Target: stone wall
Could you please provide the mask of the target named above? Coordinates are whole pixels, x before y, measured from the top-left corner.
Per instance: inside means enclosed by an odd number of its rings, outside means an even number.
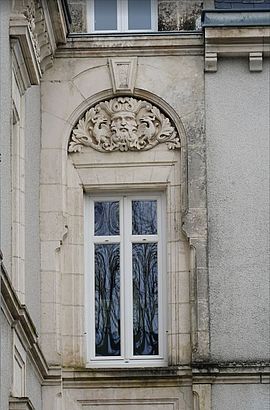
[[[40,255],[39,232],[39,194],[40,190],[39,185],[40,153],[40,86],[32,86],[26,93],[26,105],[25,107],[27,120],[25,126],[26,135],[25,146],[25,199],[26,203],[25,212],[25,280],[26,284],[25,293],[25,300],[30,314],[38,331],[40,330],[40,292],[36,290],[40,289]]]
[[[12,362],[12,330],[3,312],[0,311],[1,338],[1,358],[0,362],[1,366],[1,377],[0,392],[1,406],[1,410],[5,410],[8,409],[8,403],[12,382],[12,373],[11,371],[13,363]]]
[[[0,218],[1,226],[1,235],[0,239],[1,249],[3,253],[5,266],[10,272],[11,268],[11,184],[11,152],[10,148],[11,144],[10,138],[11,128],[10,114],[11,110],[10,92],[11,86],[10,59],[9,30],[9,24],[10,2],[6,1],[0,1],[0,46],[1,50],[0,67],[1,92],[0,97],[0,110],[1,128],[0,135],[1,157],[1,177],[0,192],[1,203],[0,210],[1,214]]]
[[[203,2],[199,0],[158,0],[158,31],[192,31],[200,28],[200,16]],[[86,13],[86,4],[87,0],[68,0],[68,2],[72,19],[71,32],[76,32],[78,33],[87,32]]]

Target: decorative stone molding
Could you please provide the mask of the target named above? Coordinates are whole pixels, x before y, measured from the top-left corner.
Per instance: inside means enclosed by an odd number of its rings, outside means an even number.
[[[212,408],[211,391],[211,384],[193,384],[193,388],[194,406],[194,410],[208,410]]]
[[[9,410],[35,410],[35,409],[32,403],[29,398],[25,397],[19,397],[21,398],[14,397],[10,397],[9,400]]]
[[[132,56],[137,55],[141,57],[150,56],[163,56],[203,55],[204,51],[203,33],[197,33],[191,32],[187,34],[178,32],[172,33],[157,32],[157,33],[146,34],[136,33],[128,34],[110,35],[104,34],[81,36],[77,34],[70,34],[65,45],[58,47],[56,53],[56,57],[65,57],[69,58],[82,57],[120,57],[127,58],[127,56]]]
[[[33,364],[43,384],[48,383],[52,385],[58,385],[60,382],[60,368],[51,366],[49,367],[39,345],[37,332],[33,322],[25,305],[22,305],[11,282],[9,275],[6,270],[2,261],[2,253],[0,252],[1,294],[1,308],[10,325],[20,340],[24,350],[27,352],[27,356]],[[32,408],[27,405],[27,398],[10,398],[10,408],[15,410]],[[21,403],[24,403],[24,399],[26,402],[25,407],[20,407]]]
[[[170,120],[161,113],[159,109],[148,102],[129,97],[119,97],[107,101],[101,102],[88,110],[73,130],[69,144],[68,152],[80,152],[83,146],[90,147],[101,152],[124,151],[139,151],[148,150],[161,143],[166,143],[169,149],[180,148],[180,138],[175,128],[171,124]]]
[[[39,75],[36,69],[38,67],[32,65],[32,70],[33,68],[31,80],[29,76],[29,72],[31,72],[31,68],[29,67],[29,63],[31,64],[29,60],[25,60],[20,42],[18,39],[11,39],[11,45],[12,67],[13,71],[21,96],[24,94],[28,87],[30,87],[31,83],[34,84],[38,81]],[[15,122],[19,121],[19,115],[17,112],[17,117]]]
[[[205,71],[208,72],[216,72],[217,70],[217,53],[215,52],[206,52],[205,55]]]
[[[121,92],[129,93],[133,93],[135,83],[137,67],[137,60],[136,56],[131,58],[109,58],[109,66],[112,83],[114,93]]]
[[[62,9],[61,2],[44,2],[40,0],[14,0],[12,3],[12,12],[10,20],[10,35],[12,40],[19,42],[31,84],[39,84],[42,73],[48,68],[52,66],[54,53],[59,42],[65,42],[65,36],[67,33],[67,28],[65,20],[63,17],[64,13]]]
[[[260,72],[263,68],[263,58],[270,55],[270,28],[265,26],[255,27],[209,27],[205,26],[205,72],[216,72],[218,68],[218,61],[219,57],[236,57],[243,56],[247,58],[249,63],[249,68],[251,72]]]
[[[10,27],[11,45],[14,52],[17,48],[16,54],[19,55],[19,47],[24,64],[23,64],[26,68],[29,79],[24,81],[26,88],[28,80],[31,84],[35,85],[39,84],[40,76],[41,78],[41,71],[40,62],[38,61],[37,54],[33,40],[33,36],[29,28],[29,24],[24,16],[13,16],[10,21]]]
[[[253,52],[249,53],[249,67],[250,71],[257,72],[258,72],[262,71],[263,67],[263,56],[262,52]]]

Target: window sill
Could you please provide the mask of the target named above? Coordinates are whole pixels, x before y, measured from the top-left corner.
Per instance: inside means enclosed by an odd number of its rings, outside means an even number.
[[[192,378],[192,371],[190,366],[168,366],[166,367],[159,367],[151,368],[147,367],[133,368],[104,368],[64,369],[62,373],[65,387],[70,387],[74,386],[78,387],[86,388],[87,386],[100,385],[108,387],[122,386],[129,387],[137,387],[141,386],[144,387],[146,382],[149,388],[151,385],[156,386],[160,383],[173,386],[179,386],[179,378],[183,381]]]
[[[86,363],[86,367],[88,369],[94,369],[99,370],[99,369],[103,370],[112,369],[122,370],[129,369],[151,369],[155,368],[156,369],[167,368],[168,366],[167,362],[161,359],[157,359],[157,360],[150,361],[136,360],[130,360],[126,362],[123,359],[122,363],[121,361],[115,361],[115,363],[104,362],[104,363],[96,361]]]
[[[56,53],[56,57],[93,57],[100,56],[104,57],[108,56],[137,55],[143,56],[174,55],[204,55],[204,49],[203,34],[199,31],[193,32],[159,32],[137,33],[107,33],[103,34],[75,33],[69,35],[67,43],[59,47]]]

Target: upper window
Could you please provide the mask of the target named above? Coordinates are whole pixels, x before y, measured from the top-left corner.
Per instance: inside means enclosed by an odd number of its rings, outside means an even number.
[[[164,272],[164,245],[161,240],[164,236],[164,229],[162,225],[162,197],[158,195],[146,196],[86,197],[86,266],[87,276],[86,297],[88,313],[86,317],[88,356],[88,363],[100,366],[135,365],[164,365],[165,361],[164,292],[163,276]]]
[[[97,32],[101,33],[112,32],[130,32],[157,31],[157,0],[88,0],[88,10],[87,17],[88,32]]]

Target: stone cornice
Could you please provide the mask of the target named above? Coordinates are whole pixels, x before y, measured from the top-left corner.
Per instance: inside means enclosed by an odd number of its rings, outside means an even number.
[[[269,383],[270,369],[269,365],[262,363],[242,363],[226,365],[205,363],[197,367],[186,366],[157,368],[127,369],[62,369],[62,381],[64,389],[71,388],[92,388],[99,387],[114,388],[141,387],[147,385],[148,387],[167,386],[171,387],[180,385],[213,384],[264,384]]]
[[[213,72],[217,71],[218,65],[218,59],[220,56],[239,57],[248,57],[250,71],[262,71],[263,65],[263,57],[270,55],[270,27],[260,27],[205,27],[205,71],[209,72]]]
[[[192,370],[193,376],[193,383],[196,384],[206,383],[213,384],[238,384],[260,384],[269,383],[270,379],[270,363],[262,362],[256,362],[252,363],[246,362],[235,362],[233,363],[223,364],[207,363],[203,363],[197,366],[195,364]]]
[[[24,17],[14,16],[10,22],[10,28],[11,46],[16,57],[19,55],[22,56],[21,60],[23,60],[23,65],[18,65],[18,68],[25,67],[28,75],[29,80],[24,82],[24,88],[27,88],[27,83],[35,85],[39,84],[39,82],[41,75],[41,69],[36,52],[36,51],[30,31],[29,26],[27,21]]]
[[[165,33],[143,34],[127,34],[93,35],[88,34],[82,35],[70,35],[66,44],[59,47],[56,52],[56,57],[101,57],[108,56],[112,57],[131,56],[159,56],[164,55],[168,56],[179,55],[203,55],[203,37],[202,33]]]
[[[14,0],[12,8],[12,13],[10,19],[10,30],[11,44],[19,44],[29,78],[30,84],[37,85],[42,75],[52,64],[55,51],[58,45],[65,42],[68,30],[68,26],[63,8],[62,1],[58,0],[29,0],[22,2],[19,0]]]

